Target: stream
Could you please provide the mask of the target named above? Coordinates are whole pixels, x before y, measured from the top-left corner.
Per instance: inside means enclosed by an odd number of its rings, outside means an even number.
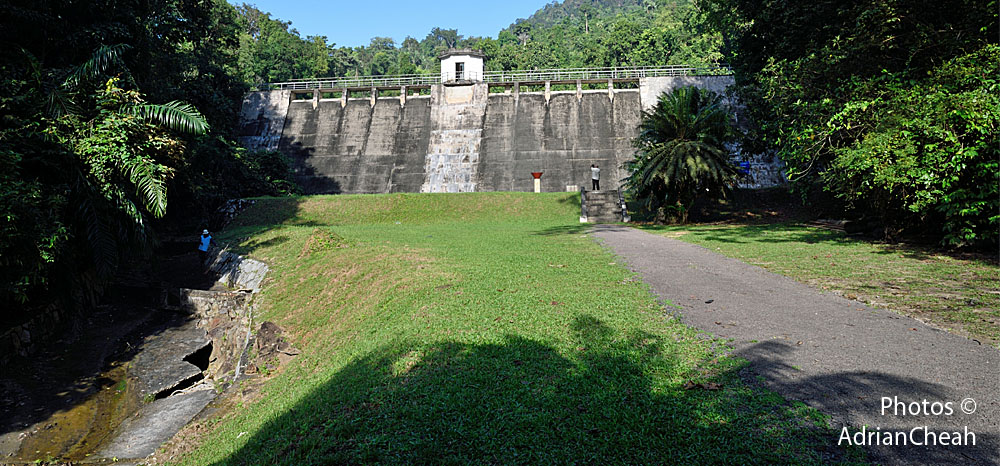
[[[214,388],[203,380],[213,354],[211,341],[196,314],[166,303],[166,292],[180,289],[228,291],[214,283],[218,275],[203,273],[192,245],[185,243],[166,243],[148,265],[128,271],[126,280],[113,287],[99,307],[70,326],[62,339],[50,342],[47,347],[28,358],[15,357],[1,368],[0,384],[0,463],[70,462],[79,463],[97,462],[103,457],[140,457],[149,454],[130,446],[140,443],[136,436],[149,435],[142,424],[175,424],[178,429],[215,397],[215,390],[195,396],[169,395],[199,383]],[[186,406],[190,418],[162,419],[166,397],[189,400],[172,404]],[[154,436],[144,440],[155,449],[162,440]]]

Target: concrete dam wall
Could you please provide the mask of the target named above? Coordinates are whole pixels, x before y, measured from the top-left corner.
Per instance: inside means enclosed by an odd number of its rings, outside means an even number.
[[[338,98],[321,98],[329,94],[321,92],[265,91],[250,93],[243,103],[241,142],[249,148],[277,149],[291,158],[295,177],[306,193],[471,192],[476,191],[532,191],[532,172],[543,172],[541,187],[543,191],[563,191],[581,186],[590,187],[590,165],[596,163],[602,168],[602,188],[615,189],[627,174],[619,167],[632,156],[631,139],[635,137],[642,110],[652,106],[660,92],[680,86],[694,85],[722,92],[733,81],[731,76],[641,78],[632,89],[609,89],[562,91],[520,92],[520,85],[499,93],[487,83],[430,85],[430,95],[408,95],[405,87],[398,97],[379,97],[376,90],[367,98],[352,98],[347,90]]]
[[[398,99],[381,98],[371,105],[368,99],[349,100],[344,106],[338,101],[320,100],[314,109],[312,101],[292,101],[289,105],[277,149],[290,157],[297,181],[306,193],[377,193],[394,191],[417,192],[424,180],[424,161],[430,133],[430,107],[428,98],[410,100],[405,107],[401,107]]]

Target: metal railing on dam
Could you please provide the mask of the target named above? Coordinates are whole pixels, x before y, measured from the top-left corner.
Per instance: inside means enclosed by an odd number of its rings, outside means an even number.
[[[490,84],[502,84],[552,82],[567,82],[584,81],[588,82],[630,80],[648,77],[698,76],[731,75],[733,70],[725,65],[694,66],[673,65],[660,67],[580,68],[507,71],[488,71],[479,76],[469,73],[465,75],[466,80],[484,82]],[[442,83],[441,76],[437,74],[408,74],[403,75],[344,77],[336,77],[313,79],[301,79],[282,82],[266,83],[259,86],[259,90],[289,90],[344,89],[397,88],[405,86],[428,86]]]

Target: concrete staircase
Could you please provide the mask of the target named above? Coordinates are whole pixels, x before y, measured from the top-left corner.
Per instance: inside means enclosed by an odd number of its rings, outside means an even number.
[[[626,222],[629,220],[627,217],[623,218],[623,212],[620,198],[619,191],[615,190],[589,191],[581,190],[581,217],[579,221],[589,223],[607,223]]]

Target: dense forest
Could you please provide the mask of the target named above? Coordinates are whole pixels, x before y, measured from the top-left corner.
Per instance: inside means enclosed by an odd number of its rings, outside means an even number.
[[[792,188],[831,214],[877,219],[890,239],[917,229],[950,246],[995,247],[998,236],[998,122],[1000,115],[996,1],[877,1],[832,2],[732,0],[569,0],[553,3],[490,37],[464,37],[458,30],[434,28],[422,39],[407,37],[400,43],[377,35],[364,47],[339,47],[326,36],[301,36],[291,24],[247,4],[235,7],[223,0],[12,0],[0,4],[0,210],[0,301],[5,325],[25,318],[44,304],[83,308],[95,302],[121,263],[150,254],[159,233],[199,231],[227,199],[256,195],[281,195],[296,192],[281,154],[246,151],[233,142],[241,96],[261,83],[324,76],[436,73],[439,53],[453,46],[482,49],[488,70],[597,66],[732,63],[737,74],[739,95],[756,120],[744,147],[778,153],[787,164]]]

